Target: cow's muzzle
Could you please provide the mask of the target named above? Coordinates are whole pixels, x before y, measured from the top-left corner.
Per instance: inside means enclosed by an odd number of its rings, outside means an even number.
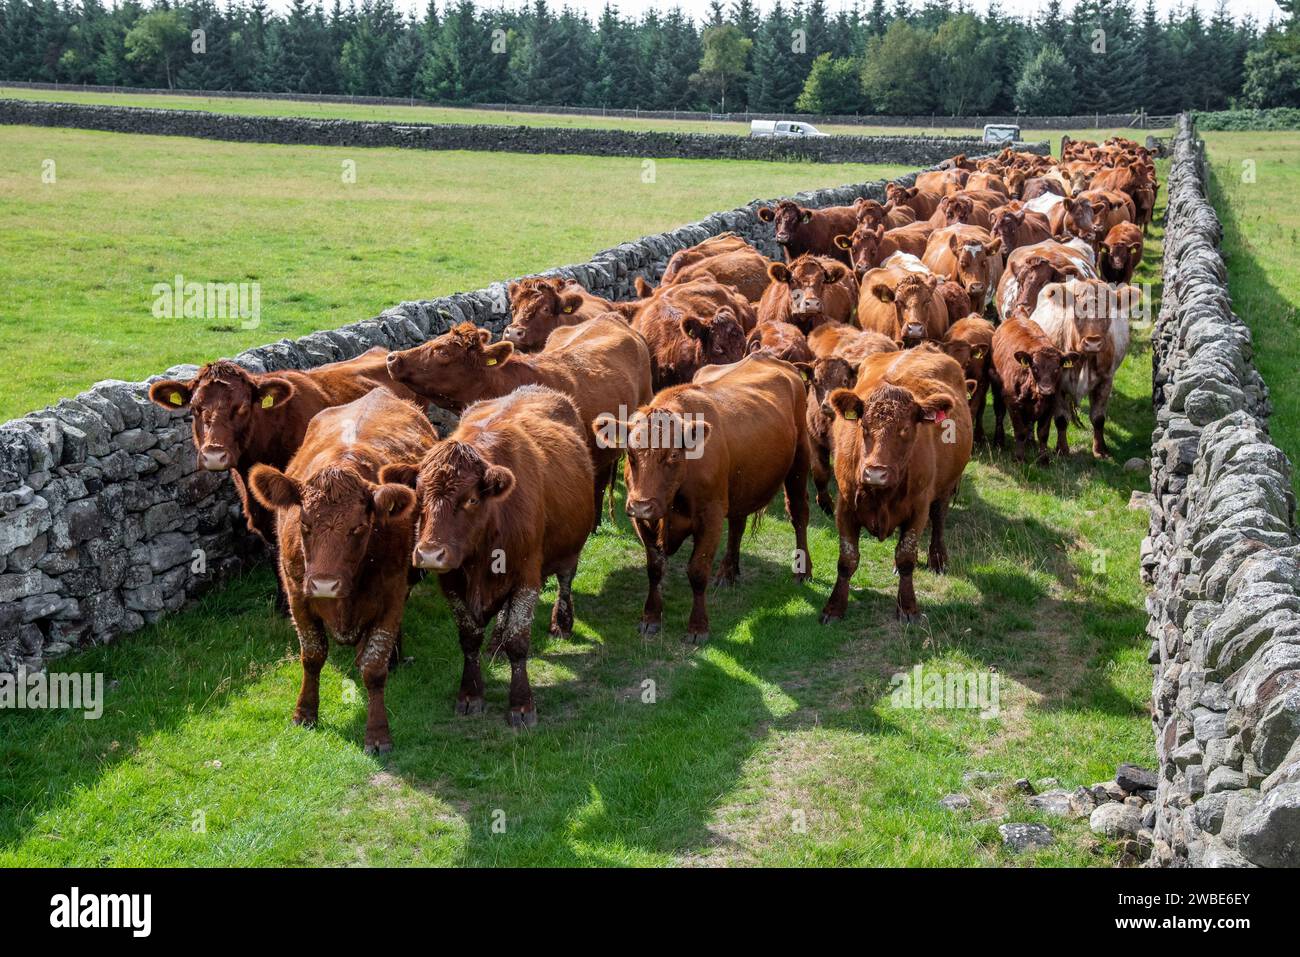
[[[338,577],[322,575],[318,576],[314,575],[308,577],[306,583],[306,591],[309,597],[323,599],[335,599],[341,596],[341,581]]]
[[[231,468],[232,463],[230,453],[224,449],[208,447],[200,451],[199,460],[202,469],[209,471],[225,471]]]
[[[1082,351],[1090,353],[1096,353],[1101,351],[1103,345],[1103,341],[1101,337],[1087,337],[1082,340]]]
[[[455,567],[454,557],[446,546],[427,546],[421,545],[416,548],[413,558],[413,564],[417,567],[438,572],[446,572]]]
[[[868,466],[861,472],[861,484],[865,486],[877,488],[886,486],[890,484],[891,475],[891,471],[888,467],[880,466]]]
[[[502,335],[503,339],[517,345],[523,342],[526,335],[526,330],[521,326],[512,323],[511,325],[507,326]]]
[[[646,499],[633,499],[629,498],[626,504],[626,512],[632,518],[647,521],[657,521],[661,516],[658,504],[652,500]]]

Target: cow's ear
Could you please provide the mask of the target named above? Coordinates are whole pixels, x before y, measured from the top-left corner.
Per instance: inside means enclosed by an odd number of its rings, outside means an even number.
[[[386,483],[372,486],[372,499],[377,515],[386,520],[401,521],[409,518],[416,505],[416,493],[406,484]]]
[[[567,314],[572,314],[580,309],[583,304],[583,299],[581,295],[573,292],[560,294],[560,308],[562,313]]]
[[[761,337],[756,329],[750,338],[747,344],[747,353],[752,354],[756,353],[762,349],[763,345]]]
[[[1000,251],[1002,244],[1002,238],[1000,235],[993,238],[990,242],[985,244],[984,250],[987,255],[995,255]]]
[[[791,273],[788,267],[784,263],[774,262],[768,266],[767,272],[770,280],[774,282],[783,283],[789,283],[791,278]]]
[[[1110,248],[1108,244],[1103,242],[1098,246],[1098,251],[1100,255],[1107,256],[1110,254]]]
[[[979,360],[984,358],[987,353],[987,348],[983,345],[977,345],[972,347],[971,354],[974,359]]]
[[[692,314],[681,319],[680,326],[684,334],[690,338],[698,340],[702,340],[706,336],[708,329],[707,324],[699,317]]]
[[[892,303],[894,300],[894,290],[884,283],[874,283],[871,288],[872,295],[880,301],[886,303]]]
[[[509,468],[490,464],[485,470],[481,483],[482,495],[486,498],[501,497],[507,495],[513,490],[515,483],[515,475]]]
[[[814,376],[814,368],[811,363],[803,362],[795,362],[794,364],[804,382],[806,387],[811,387]]]
[[[837,234],[833,239],[834,245],[838,248],[846,251],[851,249],[852,242],[851,237],[845,234]]]
[[[950,233],[948,237],[948,242],[947,244],[950,250],[953,254],[957,254],[960,246],[960,241],[956,233]]]
[[[966,393],[968,398],[972,398],[979,384],[977,380],[971,379],[966,379],[965,382]]]
[[[848,421],[855,421],[861,419],[864,409],[863,401],[853,390],[840,388],[833,391],[827,400],[838,416]]]
[[[757,215],[760,220],[766,222],[772,222],[775,218],[775,213],[773,209],[769,207],[759,207],[757,211]]]
[[[278,408],[293,398],[294,386],[289,380],[279,377],[263,378],[258,384],[255,395],[255,404],[262,409]]]
[[[1019,364],[1023,366],[1029,366],[1032,361],[1032,355],[1028,352],[1024,350],[1018,350],[1014,353],[1014,357]]]
[[[691,452],[702,453],[712,431],[712,425],[701,418],[686,421],[683,430],[683,442],[686,450]]]
[[[845,279],[850,273],[849,267],[837,260],[827,260],[823,262],[823,269],[824,281],[828,283],[836,283]]]
[[[811,222],[813,215],[813,211],[806,209],[802,209],[800,217],[800,222],[804,224]]]
[[[275,467],[260,462],[252,468],[249,478],[249,486],[256,500],[265,507],[271,510],[281,510],[300,505],[301,497],[298,483]]]
[[[637,276],[634,280],[634,287],[639,298],[645,298],[649,296],[653,293],[653,289],[643,277]]]
[[[953,410],[955,403],[952,396],[946,393],[935,393],[917,402],[917,422],[942,422]]]
[[[511,281],[507,287],[507,296],[513,299],[517,293],[520,287],[519,283],[516,281]]]
[[[1133,244],[1129,246],[1129,255],[1136,258],[1141,256],[1142,248],[1140,244]]]
[[[1108,210],[1106,203],[1102,201],[1098,201],[1091,204],[1094,217],[1100,218],[1106,214]]]
[[[591,423],[591,428],[598,448],[605,449],[626,448],[627,425],[613,413],[605,412],[597,416]]]
[[[378,476],[381,483],[403,485],[414,489],[417,482],[419,467],[416,463],[389,463],[382,466],[379,471]]]
[[[1064,354],[1062,358],[1062,368],[1069,368],[1083,361],[1084,357],[1082,353],[1076,351],[1072,351]]]
[[[510,341],[503,340],[484,348],[483,353],[485,366],[495,366],[503,363],[513,354],[514,346]]]
[[[878,241],[883,239],[886,231],[885,224],[882,222],[876,226],[875,234]]]
[[[173,410],[180,410],[186,408],[189,404],[193,396],[192,384],[194,380],[183,382],[179,380],[165,379],[153,383],[149,390],[149,397],[155,403],[165,408]]]

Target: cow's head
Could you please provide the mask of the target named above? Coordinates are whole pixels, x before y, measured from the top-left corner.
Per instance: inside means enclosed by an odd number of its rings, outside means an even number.
[[[950,194],[944,197],[939,203],[938,210],[943,220],[943,225],[948,226],[959,224],[970,224],[974,214],[975,206],[973,200],[967,196]]]
[[[507,362],[513,354],[514,345],[506,341],[490,344],[490,331],[469,323],[461,323],[446,333],[411,349],[390,353],[387,360],[389,375],[426,400],[453,409],[462,408],[481,397],[487,385],[486,378],[490,370]]]
[[[898,331],[906,346],[916,345],[925,339],[929,330],[930,318],[935,312],[935,305],[940,280],[936,276],[916,273],[910,273],[899,281],[894,291],[894,303],[898,320]],[[946,312],[946,306],[941,309]]]
[[[1015,248],[1015,238],[1017,231],[1024,225],[1026,210],[1018,203],[1005,205],[994,213],[990,230],[991,234],[1001,239],[1003,248],[1010,250]]]
[[[1069,233],[1094,245],[1102,238],[1107,210],[1104,203],[1090,201],[1085,197],[1067,197],[1064,201],[1065,213],[1064,220],[1065,226]]]
[[[948,236],[949,251],[953,257],[955,266],[953,280],[963,287],[970,297],[975,311],[982,312],[992,291],[995,268],[1002,251],[1002,237],[995,236],[988,242],[962,237],[954,233]]]
[[[1021,382],[1020,394],[1024,398],[1041,400],[1053,396],[1060,386],[1062,374],[1075,366],[1081,358],[1077,352],[1064,353],[1049,343],[1038,341],[1029,349],[1016,350],[1014,360],[1027,371]]]
[[[857,377],[858,368],[844,358],[837,356],[829,356],[816,359],[812,365],[812,392],[809,403],[809,408],[816,408],[819,414],[829,423],[834,417],[834,410],[828,402],[829,396],[838,389],[851,389]]]
[[[914,186],[912,187],[902,187],[901,185],[893,183],[886,183],[886,198],[888,202],[899,206],[910,205],[910,200],[914,199],[918,194],[918,188]]]
[[[623,437],[621,444],[626,451],[625,479],[627,488],[626,511],[633,519],[653,522],[666,518],[684,481],[691,462],[703,455],[713,427],[700,416],[684,415],[677,410],[652,408],[639,409],[630,419],[619,421],[609,413],[598,416],[591,425],[598,438],[616,434]]]
[[[380,473],[381,479],[404,482],[415,486],[419,512],[418,535],[412,554],[412,565],[443,574],[460,568],[469,556],[479,550],[502,502],[516,490],[516,477],[511,469],[488,462],[472,445],[450,439],[437,443],[418,466],[385,467]]]
[[[830,286],[845,282],[851,275],[849,267],[836,260],[804,254],[788,266],[782,263],[771,263],[768,268],[768,275],[771,282],[784,284],[787,288],[790,301],[790,322],[806,334],[824,316],[825,296]]]
[[[864,398],[851,389],[838,389],[831,393],[828,401],[838,418],[857,427],[860,431],[863,447],[856,479],[862,489],[885,490],[895,488],[902,482],[920,429],[931,428],[945,419],[954,409],[953,397],[941,391],[919,399],[910,391],[897,385],[882,384]]]
[[[727,364],[738,361],[745,355],[746,342],[743,325],[731,306],[721,306],[712,317],[692,315],[683,316],[678,323],[683,334],[697,344],[697,354],[700,365]],[[677,314],[677,310],[670,308],[670,313]]]
[[[854,204],[856,219],[859,226],[865,224],[874,226],[886,223],[888,210],[880,202],[867,198],[859,198]]]
[[[880,265],[880,246],[886,231],[885,223],[881,223],[873,226],[860,221],[851,236],[840,234],[833,238],[836,247],[849,253],[849,257],[855,272],[860,277],[867,271]]]
[[[503,338],[524,351],[541,350],[551,332],[561,325],[571,324],[573,315],[581,309],[584,301],[581,292],[581,287],[576,281],[551,278],[529,278],[509,283],[508,289],[512,320],[503,333]]]
[[[813,210],[805,208],[790,200],[782,200],[774,207],[760,207],[757,212],[759,219],[774,224],[774,239],[778,244],[786,245],[793,241],[801,227],[811,222],[813,217]]]
[[[189,408],[192,414],[193,439],[199,466],[208,471],[225,471],[234,467],[258,430],[276,430],[282,420],[279,414],[293,398],[295,388],[288,379],[272,375],[255,375],[226,359],[202,367],[194,378],[186,381],[166,379],[154,382],[149,389],[150,400],[163,407],[174,411]]]
[[[302,483],[270,465],[257,464],[250,474],[251,492],[264,507],[277,511],[298,510],[304,566],[302,585],[304,597],[314,599],[345,599],[351,596],[362,571],[372,535],[382,526],[411,522],[416,500],[413,492],[403,484],[372,483],[349,466],[329,466]]]
[[[1104,275],[1116,279],[1131,275],[1131,268],[1135,268],[1140,262],[1142,254],[1142,246],[1141,242],[1127,243],[1120,238],[1108,234],[1107,241],[1103,241],[1098,250],[1098,261]]]

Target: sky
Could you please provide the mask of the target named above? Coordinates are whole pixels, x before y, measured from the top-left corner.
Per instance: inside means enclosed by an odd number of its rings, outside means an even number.
[[[653,6],[664,10],[678,5],[697,20],[702,19],[709,6],[709,0],[616,0],[616,6],[625,16],[636,16]],[[1280,10],[1272,0],[1227,0],[1235,18],[1252,15],[1261,26],[1273,18],[1280,19]],[[1035,13],[1044,6],[1046,0],[1001,0],[1000,7],[1008,15],[1023,16]],[[566,5],[586,11],[593,20],[604,7],[606,0],[548,0],[552,9],[559,9]],[[1192,0],[1156,0],[1156,7],[1163,15],[1174,9],[1191,5]],[[428,0],[393,0],[398,9],[423,11]],[[475,0],[482,6],[521,6],[527,0]],[[852,0],[826,0],[831,13],[852,6]],[[1217,0],[1194,0],[1202,12],[1208,14],[1214,10]],[[968,0],[968,7],[981,11],[987,7],[987,0]],[[289,7],[289,0],[270,0],[270,6],[283,11]],[[772,5],[773,0],[756,0],[758,6],[765,11]],[[1146,0],[1134,0],[1136,8],[1144,7]],[[1074,4],[1069,0],[1064,0],[1063,6],[1068,10]],[[439,8],[445,7],[447,0],[437,0]],[[869,7],[871,0],[861,0],[862,6]],[[893,0],[888,0],[887,6],[893,7]]]

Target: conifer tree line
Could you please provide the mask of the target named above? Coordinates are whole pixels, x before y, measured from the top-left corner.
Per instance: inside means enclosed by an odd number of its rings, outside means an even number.
[[[625,17],[612,2],[593,21],[584,12],[538,0],[518,6],[477,6],[470,0],[431,0],[421,15],[403,13],[389,0],[294,0],[279,14],[263,0],[156,0],[151,5],[134,0],[0,0],[0,79],[145,87],[408,97],[453,104],[504,103],[657,110],[967,115],[1012,113],[1051,114],[1300,106],[1300,40],[1294,0],[1281,0],[1283,18],[1268,25],[1233,16],[1227,0],[1204,12],[1191,2],[1161,16],[1152,0],[1046,0],[1033,17],[1009,17],[994,0],[981,12],[950,0],[863,0],[831,10],[826,0],[716,0],[698,22],[674,6]]]

